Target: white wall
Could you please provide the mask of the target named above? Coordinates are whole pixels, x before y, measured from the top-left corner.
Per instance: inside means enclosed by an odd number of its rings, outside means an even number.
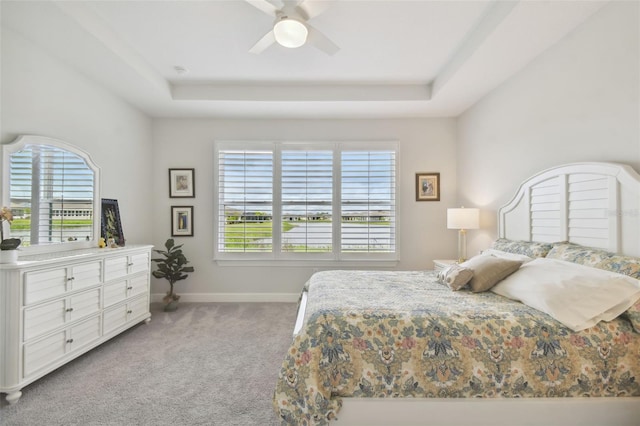
[[[215,140],[398,140],[400,147],[400,215],[398,219],[401,228],[400,241],[401,260],[396,269],[432,269],[431,259],[455,256],[456,250],[456,233],[446,229],[446,208],[455,206],[456,193],[455,138],[455,121],[451,119],[357,120],[223,120],[191,119],[156,119],[154,123],[153,175],[154,211],[154,243],[159,246],[171,235],[170,205],[194,205],[194,237],[176,238],[177,243],[185,243],[184,251],[197,271],[185,281],[178,283],[177,292],[190,300],[237,298],[239,292],[244,297],[263,297],[265,292],[277,299],[279,294],[297,294],[314,269],[310,267],[243,267],[221,266],[213,262],[213,144]],[[196,199],[171,199],[168,195],[168,168],[196,168]],[[441,172],[441,202],[415,202],[415,172]],[[154,280],[152,293],[166,292],[167,283]],[[215,297],[202,293],[218,293]]]
[[[469,231],[469,253],[487,247],[497,234],[497,209],[508,202],[521,181],[541,170],[563,163],[586,161],[609,161],[627,163],[640,172],[640,88],[639,3],[614,1],[603,9],[534,61],[522,71],[460,116],[458,120],[458,191],[461,203],[482,208],[482,231]]]
[[[34,134],[52,137],[66,141],[88,152],[102,171],[102,198],[118,199],[124,235],[128,243],[150,243],[152,238],[151,221],[147,219],[152,216],[151,143],[151,120],[139,111],[113,95],[91,80],[53,58],[11,30],[2,28],[1,97],[0,139],[3,144],[11,142],[20,134]]]

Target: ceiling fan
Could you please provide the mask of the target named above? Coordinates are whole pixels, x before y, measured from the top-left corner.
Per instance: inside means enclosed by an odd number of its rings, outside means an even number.
[[[309,20],[323,12],[330,2],[324,0],[282,0],[282,6],[279,8],[267,0],[245,0],[250,4],[265,13],[275,18],[273,28],[262,37],[249,51],[250,53],[259,54],[275,43],[290,48],[297,48],[307,43],[311,44],[329,55],[333,55],[341,49],[326,36],[308,23]]]

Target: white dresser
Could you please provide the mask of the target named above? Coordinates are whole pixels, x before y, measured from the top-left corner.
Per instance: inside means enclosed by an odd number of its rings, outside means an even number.
[[[152,245],[140,245],[109,249],[87,249],[23,257],[15,264],[0,264],[0,392],[7,394],[6,399],[9,403],[15,403],[20,397],[22,388],[141,321],[149,321],[151,316],[149,309],[150,295],[150,261]]]

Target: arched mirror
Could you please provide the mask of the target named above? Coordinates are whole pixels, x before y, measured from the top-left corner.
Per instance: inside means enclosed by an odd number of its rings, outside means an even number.
[[[47,137],[26,135],[18,137],[14,142],[3,146],[3,205],[11,208],[14,217],[9,231],[12,238],[20,238],[22,242],[21,247],[26,251],[52,251],[61,249],[61,244],[65,244],[64,249],[95,247],[100,234],[100,196],[99,192],[100,170],[87,153],[65,142]]]

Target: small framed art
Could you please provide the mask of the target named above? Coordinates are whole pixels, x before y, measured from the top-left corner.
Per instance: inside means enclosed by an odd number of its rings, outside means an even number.
[[[170,198],[195,198],[195,169],[191,168],[183,169],[173,169],[169,169],[169,194]]]
[[[416,173],[416,201],[440,201],[440,173],[436,172],[430,173]]]
[[[114,199],[101,199],[101,233],[106,242],[113,238],[113,243],[118,246],[125,246],[125,240],[122,228],[118,205],[118,201]]]
[[[171,206],[172,236],[176,237],[185,236],[193,236],[193,206]]]

